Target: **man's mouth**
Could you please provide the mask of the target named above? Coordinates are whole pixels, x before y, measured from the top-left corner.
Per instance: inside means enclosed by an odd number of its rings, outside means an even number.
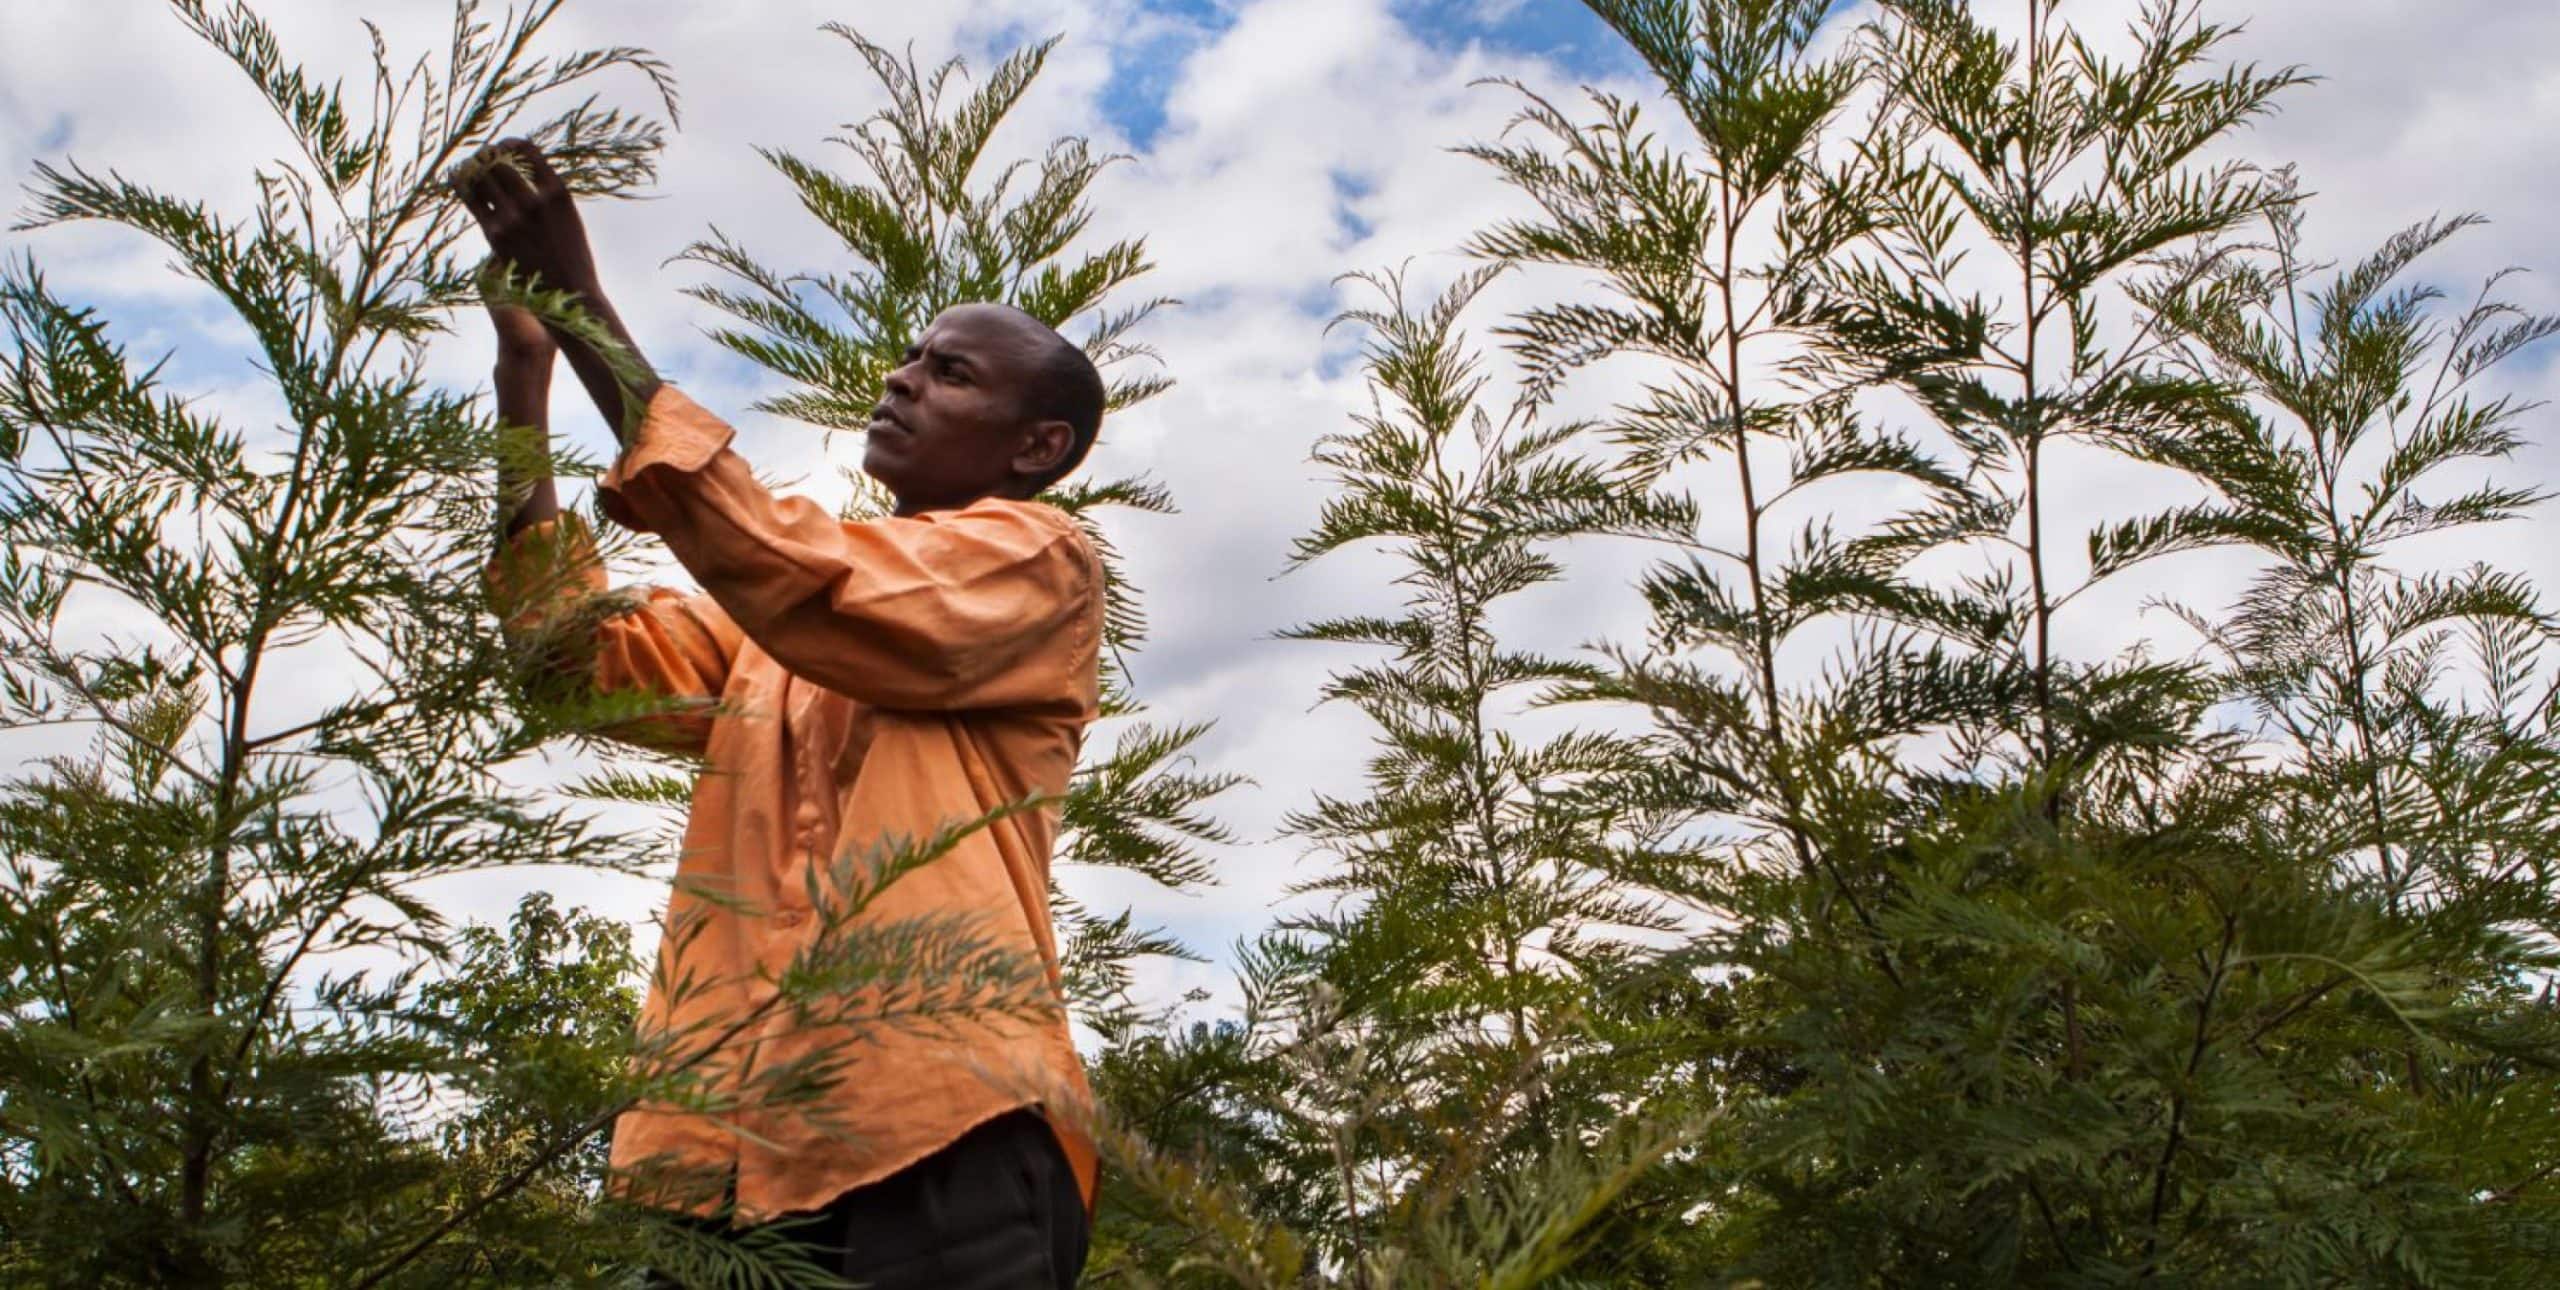
[[[875,433],[884,429],[894,430],[902,434],[911,434],[910,428],[893,413],[884,408],[876,408],[867,430]]]

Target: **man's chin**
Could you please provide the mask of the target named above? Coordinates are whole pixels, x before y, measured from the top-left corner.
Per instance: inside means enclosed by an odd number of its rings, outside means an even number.
[[[898,487],[896,466],[889,453],[884,452],[878,440],[873,438],[867,442],[861,465],[862,473],[895,493]]]

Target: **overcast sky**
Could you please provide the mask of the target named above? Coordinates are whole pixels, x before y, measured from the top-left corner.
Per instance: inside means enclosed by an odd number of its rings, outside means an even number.
[[[1518,207],[1483,168],[1446,150],[1499,132],[1517,100],[1481,79],[1511,76],[1554,95],[1596,82],[1640,93],[1632,61],[1579,5],[1562,0],[1000,0],[925,4],[876,0],[589,0],[569,6],[553,45],[638,43],[671,61],[685,111],[653,201],[606,206],[589,217],[617,301],[663,371],[741,423],[740,451],[770,473],[823,481],[859,447],[744,411],[773,385],[704,341],[707,312],[678,293],[700,273],[662,262],[715,224],[779,268],[832,268],[842,257],[752,150],[764,144],[826,157],[825,135],[877,108],[877,90],[852,50],[817,29],[835,20],[932,62],[957,53],[981,69],[1024,39],[1063,33],[1066,42],[1001,141],[1015,155],[1071,132],[1131,157],[1098,184],[1099,238],[1143,234],[1158,268],[1140,287],[1184,300],[1146,331],[1176,389],[1108,425],[1097,469],[1150,472],[1171,489],[1183,513],[1115,526],[1157,628],[1134,667],[1139,690],[1166,719],[1215,719],[1205,767],[1253,776],[1221,809],[1247,841],[1221,852],[1221,887],[1187,897],[1108,877],[1069,875],[1070,888],[1103,908],[1129,904],[1219,957],[1310,870],[1274,828],[1285,811],[1356,784],[1367,731],[1353,712],[1309,709],[1333,654],[1271,639],[1277,629],[1330,611],[1392,604],[1375,562],[1343,561],[1278,579],[1290,539],[1310,526],[1323,491],[1307,450],[1363,401],[1348,336],[1323,327],[1343,302],[1335,275],[1406,263],[1435,283],[1466,263],[1455,252],[1470,230]],[[2351,256],[2397,227],[2439,212],[2480,211],[2495,220],[2432,261],[2429,275],[2459,291],[2496,267],[2560,268],[2560,177],[2549,162],[2560,131],[2560,5],[2502,0],[2228,0],[2207,12],[2249,26],[2234,52],[2319,75],[2237,144],[2241,156],[2297,164],[2317,198],[2310,235],[2324,254]],[[69,158],[242,211],[251,168],[281,148],[281,133],[229,64],[193,41],[154,0],[0,0],[0,173],[22,180],[36,161]],[[106,229],[0,235],[0,253],[37,255],[60,293],[101,306],[140,352],[172,351],[171,382],[247,419],[272,413],[216,304],[164,271],[155,249]],[[315,66],[360,70],[359,12],[384,23],[397,48],[422,49],[450,17],[444,0],[279,0],[257,6]],[[1508,621],[1559,648],[1633,632],[1642,612],[1623,584],[1634,554],[1577,552],[1577,580],[1522,604]],[[438,892],[455,913],[496,918],[536,883],[640,922],[655,912],[664,888],[584,876],[516,875]],[[2554,529],[2548,512],[2447,555],[2491,554],[2552,579]],[[435,369],[463,389],[483,385],[488,353],[477,329],[438,344]],[[1199,985],[1226,997],[1224,964],[1162,966],[1149,980],[1159,998]],[[2091,472],[2073,490],[2095,510],[2147,493],[2131,479]],[[2165,572],[2148,590],[2208,588],[2235,571],[2205,561]],[[2120,28],[2130,0],[2081,0],[2063,11],[2093,31]],[[2513,368],[2507,388],[2541,398],[2556,384],[2548,352]],[[558,427],[597,450],[606,438],[591,413],[564,400]],[[2535,414],[2530,476],[2553,480],[2550,416]],[[2091,624],[2089,641],[2146,633],[2129,592],[2122,620]],[[2512,288],[2525,302],[2560,309],[2552,280],[2537,276]],[[1578,287],[1549,278],[1511,284],[1502,301]]]

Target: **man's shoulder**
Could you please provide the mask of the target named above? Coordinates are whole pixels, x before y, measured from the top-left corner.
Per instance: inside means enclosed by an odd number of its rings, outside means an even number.
[[[992,525],[1016,529],[1035,542],[1069,552],[1080,563],[1099,573],[1099,554],[1085,526],[1072,513],[1045,501],[988,496],[946,515],[963,522]]]
[[[1050,502],[1033,499],[1020,499],[991,495],[979,499],[953,511],[941,513],[950,517],[979,519],[998,518],[1065,531],[1081,532],[1081,527],[1070,513]]]
[[[1107,577],[1095,539],[1076,515],[1052,503],[990,496],[948,514],[964,522],[1009,530],[1019,537],[1022,553],[1051,572],[1039,580],[1062,597],[1061,607],[1082,627],[1068,638],[1080,642],[1080,693],[1076,696],[1077,722],[1090,721],[1099,713],[1099,655],[1107,612],[1104,605]]]

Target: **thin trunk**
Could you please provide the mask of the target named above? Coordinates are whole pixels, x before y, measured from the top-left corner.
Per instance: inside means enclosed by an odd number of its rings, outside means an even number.
[[[2147,1281],[2157,1273],[2155,1255],[2175,1160],[2182,1146],[2187,1105],[2183,1089],[2171,1098],[2168,1130],[2163,1150],[2154,1168],[2139,1278]],[[2183,1075],[2192,1082],[2209,1048],[2211,1017],[2237,941],[2237,918],[2225,917],[2220,949],[2197,1007],[2190,1052]]]
[[[2036,638],[2033,672],[2041,760],[2050,768],[2057,751],[2054,733],[2051,641],[2053,608],[2045,570],[2040,460],[2045,428],[2038,384],[2040,309],[2036,296],[2037,213],[2038,207],[2037,143],[2032,126],[2040,98],[2043,67],[2042,24],[2043,0],[2028,0],[2028,137],[2022,145],[2022,171],[2018,210],[2025,327],[2023,350],[2021,407],[2026,420],[2026,503],[2028,524],[2027,553],[2030,567]],[[2060,804],[2057,797],[2046,797],[2047,816],[2058,819]]]
[[[1772,774],[1786,818],[1784,826],[1803,873],[1810,880],[1824,867],[1802,826],[1802,793],[1794,778],[1784,727],[1775,664],[1777,631],[1767,603],[1761,541],[1762,513],[1748,451],[1748,418],[1742,390],[1741,351],[1741,317],[1733,291],[1739,218],[1730,185],[1720,185],[1723,249],[1719,287],[1724,316],[1726,363],[1723,373],[1732,446],[1743,499],[1745,526],[1744,560],[1752,598],[1755,649],[1752,662],[1761,696]],[[1879,925],[1846,879],[1834,868],[1833,889],[1848,902],[1858,922],[1872,934]],[[1881,941],[1872,948],[1879,968],[1899,987],[1903,979]]]
[[[2331,529],[2333,534],[2333,574],[2340,598],[2341,628],[2348,667],[2345,698],[2361,757],[2360,775],[2379,870],[2392,906],[2397,907],[2406,875],[2396,871],[2389,845],[2388,815],[2380,788],[2382,766],[2366,687],[2372,664],[2362,638],[2362,618],[2353,583],[2353,575],[2336,513],[2334,481],[2328,488]]]
[[[282,617],[272,602],[283,550],[310,482],[313,429],[336,387],[357,336],[352,327],[341,325],[332,337],[315,396],[296,418],[302,427],[272,529],[260,547],[252,614],[242,644],[240,673],[230,684],[231,703],[225,717],[223,761],[217,775],[213,819],[216,832],[197,914],[199,945],[197,972],[198,1005],[211,1030],[219,1021],[221,969],[225,953],[223,929],[231,877],[232,843],[241,785],[254,742],[249,727],[253,696],[270,636]],[[191,1062],[188,1074],[188,1110],[182,1132],[180,1207],[183,1224],[193,1228],[206,1218],[221,1108],[229,1082],[218,1077],[209,1049]],[[367,246],[347,292],[349,299],[364,299],[372,289],[381,261],[380,247]],[[202,1285],[219,1285],[219,1275],[207,1269]],[[413,195],[400,215],[421,199]],[[399,228],[397,217],[387,227]]]
[[[1719,185],[1722,220],[1722,261],[1718,282],[1724,318],[1725,367],[1722,374],[1727,398],[1731,443],[1741,491],[1745,526],[1744,557],[1752,602],[1756,681],[1761,693],[1767,753],[1785,817],[1785,826],[1803,872],[1810,878],[1816,867],[1812,847],[1801,828],[1802,802],[1794,779],[1786,745],[1775,665],[1776,631],[1767,599],[1762,551],[1762,513],[1754,471],[1748,455],[1748,417],[1742,388],[1740,316],[1734,293],[1738,217],[1730,184]]]

